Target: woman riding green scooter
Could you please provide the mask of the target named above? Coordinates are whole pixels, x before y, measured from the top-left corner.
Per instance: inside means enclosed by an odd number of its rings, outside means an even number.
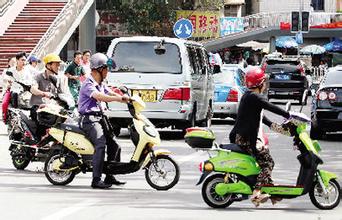
[[[280,198],[272,197],[269,194],[261,193],[261,186],[266,185],[272,185],[273,183],[271,176],[272,171],[274,166],[274,162],[271,156],[268,148],[264,141],[261,123],[265,124],[273,130],[286,135],[290,135],[290,133],[279,125],[275,123],[273,123],[263,115],[263,109],[267,110],[284,117],[285,118],[289,118],[290,114],[277,106],[267,101],[262,95],[266,88],[266,80],[267,78],[263,70],[257,67],[252,67],[247,70],[245,78],[247,88],[250,89],[242,97],[240,103],[235,124],[230,134],[230,141],[237,144],[244,150],[255,157],[261,169],[261,171],[257,177],[257,182],[252,196],[251,201],[257,206],[271,198],[273,204],[281,200]]]

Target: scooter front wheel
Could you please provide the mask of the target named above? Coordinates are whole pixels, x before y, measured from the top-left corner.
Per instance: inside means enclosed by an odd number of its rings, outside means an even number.
[[[214,208],[225,208],[232,204],[233,202],[231,199],[233,194],[229,194],[222,196],[218,195],[215,190],[216,185],[219,183],[223,183],[224,181],[224,175],[222,174],[214,174],[206,179],[203,184],[202,189],[202,197],[206,204]]]
[[[148,184],[153,188],[159,190],[167,190],[171,188],[178,183],[180,175],[180,171],[178,166],[176,162],[170,157],[166,155],[158,155],[153,163],[153,161],[152,161],[147,164],[145,172],[145,177]]]
[[[29,164],[31,160],[29,159],[27,154],[28,154],[24,148],[13,147],[11,154],[12,156],[12,163],[15,168],[19,170],[24,170]]]
[[[66,185],[70,183],[74,179],[76,172],[74,171],[64,171],[56,170],[55,168],[60,166],[63,163],[60,161],[64,159],[60,153],[58,152],[60,151],[53,151],[48,157],[45,162],[44,170],[46,178],[48,179],[48,181],[54,185]]]
[[[335,208],[339,204],[340,200],[340,194],[341,190],[339,185],[337,181],[335,179],[331,180],[330,179],[328,186],[326,187],[327,193],[325,194],[319,182],[314,182],[312,188],[309,193],[310,199],[311,201],[317,208],[327,210]]]

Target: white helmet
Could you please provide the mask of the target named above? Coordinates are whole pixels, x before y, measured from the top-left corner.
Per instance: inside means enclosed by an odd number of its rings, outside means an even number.
[[[105,67],[115,68],[115,64],[113,60],[112,59],[107,57],[105,54],[101,53],[96,53],[92,55],[90,59],[90,68],[93,69],[97,69]]]

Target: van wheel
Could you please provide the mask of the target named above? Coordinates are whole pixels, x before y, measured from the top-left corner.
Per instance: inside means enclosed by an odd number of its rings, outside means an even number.
[[[113,126],[113,131],[115,136],[118,137],[120,135],[121,131],[121,127],[117,126]]]
[[[211,125],[212,118],[213,116],[213,112],[211,106],[208,106],[208,109],[206,117],[204,121],[202,122],[201,126],[204,127],[210,127]]]
[[[195,127],[196,125],[196,110],[197,112],[196,107],[195,105],[191,114],[189,125],[189,127]]]

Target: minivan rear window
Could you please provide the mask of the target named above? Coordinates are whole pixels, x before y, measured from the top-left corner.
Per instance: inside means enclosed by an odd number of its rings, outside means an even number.
[[[157,45],[161,42],[119,42],[115,47],[113,54],[113,58],[116,64],[116,68],[115,71],[135,72],[144,73],[163,73],[180,74],[182,71],[180,54],[178,46],[174,44],[170,43],[163,43],[166,49],[165,53],[161,54],[156,54],[154,48]]]

